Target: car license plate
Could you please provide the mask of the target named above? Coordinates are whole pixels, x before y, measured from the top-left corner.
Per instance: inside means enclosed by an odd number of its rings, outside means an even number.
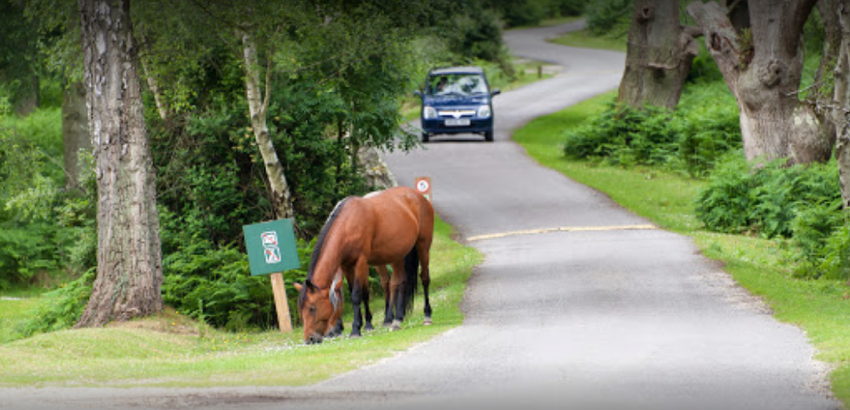
[[[458,119],[446,119],[445,121],[445,125],[448,126],[469,126],[471,122],[470,123],[470,119],[466,118],[462,118]]]

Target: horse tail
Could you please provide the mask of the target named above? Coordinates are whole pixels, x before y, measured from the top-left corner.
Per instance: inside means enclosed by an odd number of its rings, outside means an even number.
[[[403,302],[405,314],[409,314],[413,309],[414,296],[417,290],[418,284],[419,259],[418,252],[415,246],[407,255],[404,260],[404,270],[406,277],[404,292],[404,300]]]

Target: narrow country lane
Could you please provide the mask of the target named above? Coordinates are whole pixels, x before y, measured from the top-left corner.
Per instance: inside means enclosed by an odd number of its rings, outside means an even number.
[[[461,236],[486,256],[473,275],[463,305],[468,318],[461,326],[394,357],[313,386],[298,388],[251,388],[203,390],[149,389],[141,407],[206,407],[220,409],[541,409],[837,409],[842,405],[828,396],[823,370],[813,359],[813,349],[800,329],[777,321],[757,300],[735,285],[718,265],[699,255],[689,238],[661,230],[645,228],[649,222],[617,206],[605,196],[536,164],[509,138],[514,130],[536,117],[550,113],[617,86],[625,59],[622,53],[571,48],[547,43],[543,39],[577,27],[581,22],[548,28],[507,32],[506,41],[515,55],[548,61],[563,68],[556,77],[495,97],[496,141],[484,144],[478,136],[454,138],[436,137],[423,149],[409,154],[395,153],[385,158],[402,185],[412,185],[415,176],[426,175],[432,178],[435,208],[442,218],[456,227]],[[484,235],[560,227],[595,228],[478,238]],[[79,401],[97,393],[76,392]]]

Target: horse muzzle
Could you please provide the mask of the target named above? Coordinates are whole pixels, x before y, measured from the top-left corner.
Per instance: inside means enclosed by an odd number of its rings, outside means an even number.
[[[321,344],[323,340],[323,338],[320,334],[314,333],[305,339],[305,343],[309,345],[316,344]]]

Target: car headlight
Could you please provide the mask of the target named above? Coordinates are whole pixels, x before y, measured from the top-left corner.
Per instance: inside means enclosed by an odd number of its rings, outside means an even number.
[[[491,115],[491,109],[489,105],[483,105],[479,107],[478,112],[478,117],[485,118],[489,118]]]
[[[429,106],[425,106],[423,109],[423,118],[426,119],[430,119],[437,118],[437,113],[434,107]]]

